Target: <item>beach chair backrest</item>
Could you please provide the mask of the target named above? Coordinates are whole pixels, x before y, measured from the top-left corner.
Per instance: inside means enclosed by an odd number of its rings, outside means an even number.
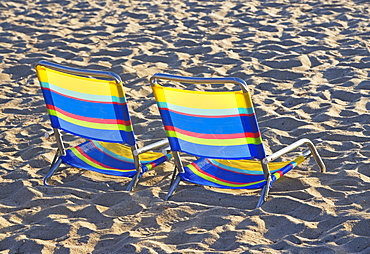
[[[227,159],[250,159],[255,158],[260,160],[266,157],[250,94],[244,81],[237,78],[190,78],[179,76],[157,73],[151,79],[152,87],[171,148],[174,151],[183,152],[200,157]],[[159,84],[159,80],[176,81],[185,83],[212,84],[236,83],[242,87],[242,91],[193,91],[167,87]]]
[[[61,129],[65,131],[85,138],[102,141],[118,143],[125,143],[132,146],[136,144],[132,124],[127,105],[122,83],[120,77],[114,73],[101,71],[85,70],[67,67],[57,64],[45,61],[41,61],[37,64],[36,69],[51,122],[53,128]]]

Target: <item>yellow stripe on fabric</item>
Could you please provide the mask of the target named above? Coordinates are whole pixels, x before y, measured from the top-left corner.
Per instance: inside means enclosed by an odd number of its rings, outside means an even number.
[[[259,181],[255,182],[242,184],[233,184],[221,181],[204,174],[203,174],[196,169],[193,165],[190,164],[186,166],[193,172],[193,173],[202,178],[215,183],[226,186],[233,187],[244,187],[254,185],[266,181],[264,180]]]
[[[301,164],[304,160],[305,161],[306,158],[303,156],[298,156],[294,161],[296,164],[297,162],[297,165]]]
[[[248,138],[250,137],[244,138],[224,139],[206,139],[194,137],[182,134],[178,132],[172,131],[166,131],[167,136],[170,137],[175,137],[183,140],[188,142],[205,145],[220,146],[244,145],[249,144],[254,144],[256,145],[261,144],[261,138]]]
[[[239,108],[253,108],[253,105],[251,97],[249,92],[245,93],[236,93],[235,95],[238,109]]]
[[[219,109],[242,108],[249,108],[253,106],[250,98],[249,92],[245,93],[238,91],[219,92],[199,91],[192,91],[173,88],[163,87],[155,83],[152,88],[155,95],[157,101],[161,102],[165,102],[176,105],[184,107],[204,109]]]
[[[133,128],[132,129],[132,125],[127,126],[120,124],[112,124],[94,123],[86,121],[78,120],[74,118],[72,118],[54,110],[48,109],[48,113],[51,115],[58,117],[66,121],[80,126],[94,129],[109,130],[118,130],[122,131],[131,132]]]
[[[262,174],[263,170],[260,161],[246,160],[227,160],[215,159],[217,162],[228,167],[231,167],[244,170],[247,172],[244,173],[248,173],[247,171],[260,171]],[[271,162],[268,164],[270,171],[275,171],[283,167],[292,162],[293,161],[289,161],[285,162]]]
[[[53,85],[72,91],[89,94],[98,95],[111,96],[124,97],[125,95],[122,86],[114,81],[110,81],[98,79],[83,77],[78,76],[56,71],[42,66],[38,66],[37,68],[39,75],[39,79],[43,82],[47,82]]]
[[[101,146],[113,153],[118,155],[118,158],[123,157],[133,159],[131,148],[121,144],[115,143],[102,142],[98,142]],[[141,163],[146,164],[144,163],[149,163],[163,156],[164,156],[164,154],[157,152],[153,152],[149,151],[142,154],[139,154],[139,158],[141,162]]]
[[[87,164],[95,168],[104,170],[108,170],[123,171],[121,172],[128,171],[133,171],[131,170],[124,170],[108,168],[101,166],[93,162],[81,154],[77,149],[73,147],[74,148],[70,148],[74,155]]]
[[[46,68],[42,66],[39,66],[39,64],[36,68],[36,69],[38,76],[39,81],[44,82],[46,82],[47,84],[48,80],[46,70]]]
[[[223,165],[226,167],[235,168],[241,170],[245,170],[248,175],[248,171],[260,172],[263,173],[263,170],[260,161],[246,160],[230,160],[214,159],[214,161]],[[297,166],[302,163],[305,159],[306,158],[302,156],[298,156],[295,160],[280,162],[271,162],[268,164],[269,168],[270,171],[273,172],[278,170],[291,163],[297,164],[293,166]]]

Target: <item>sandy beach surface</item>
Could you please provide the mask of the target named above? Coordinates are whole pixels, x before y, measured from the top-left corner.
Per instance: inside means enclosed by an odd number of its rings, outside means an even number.
[[[0,3],[0,253],[370,253],[370,45],[370,2],[363,0],[290,0],[211,1],[181,0],[166,1],[126,0],[7,0]],[[309,138],[315,143],[327,167],[327,173],[321,173],[312,158],[274,183],[268,202],[254,210],[260,191],[223,191],[213,188],[182,183],[170,201],[163,201],[171,179],[172,163],[167,163],[144,175],[134,193],[124,191],[130,179],[107,176],[66,166],[53,177],[53,187],[42,186],[42,179],[48,170],[56,149],[55,140],[43,137],[51,127],[33,66],[42,59],[71,66],[116,72],[123,79],[139,144],[144,145],[166,137],[149,83],[150,76],[157,72],[199,77],[239,77],[247,82],[252,93],[264,143],[269,154],[301,138]],[[66,147],[79,144],[82,139],[65,134]]]

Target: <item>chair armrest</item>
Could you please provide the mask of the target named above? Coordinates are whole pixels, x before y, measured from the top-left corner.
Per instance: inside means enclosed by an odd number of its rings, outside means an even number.
[[[44,137],[47,139],[52,136],[54,135],[54,130],[49,130],[51,131],[48,131],[44,133]]]
[[[133,153],[136,156],[140,154],[148,151],[151,150],[164,146],[169,144],[168,140],[167,138],[160,141],[158,141],[152,144],[150,144],[141,148],[134,150]]]
[[[171,150],[170,146],[167,146],[163,148],[162,147],[161,152],[165,155],[171,152]]]
[[[303,145],[307,145],[309,149],[309,153],[305,152],[304,155],[306,157],[310,156],[312,154],[322,173],[326,171],[326,167],[316,149],[314,145],[309,139],[305,138],[303,138],[282,149],[263,159],[262,161],[265,165],[272,161],[280,157],[285,154],[290,152],[295,149]]]

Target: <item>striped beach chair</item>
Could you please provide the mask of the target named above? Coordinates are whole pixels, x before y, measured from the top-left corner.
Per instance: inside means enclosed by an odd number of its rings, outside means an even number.
[[[137,145],[121,79],[117,74],[111,72],[76,69],[45,61],[41,61],[35,66],[43,95],[57,144],[58,149],[49,172],[44,179],[44,184],[48,186],[48,180],[58,168],[62,162],[71,166],[116,176],[131,177],[131,181],[126,190],[132,190],[143,173],[148,170],[171,158],[172,154],[166,154],[149,151],[168,144],[166,139],[141,148]],[[74,147],[65,150],[60,130],[85,138],[87,141]]]
[[[173,178],[166,200],[171,196],[181,180],[197,184],[222,188],[243,189],[263,189],[256,207],[260,207],[266,200],[272,183],[301,163],[312,154],[322,172],[325,172],[325,166],[312,142],[307,139],[302,139],[269,156],[265,152],[250,94],[246,83],[238,78],[193,78],[157,73],[150,80],[155,97],[174,158],[175,166]],[[170,82],[176,82],[188,84],[223,84],[230,83],[240,85],[241,91],[193,91],[174,88],[164,85]],[[307,145],[309,149],[293,160],[285,162],[272,162],[278,158],[303,145]],[[184,167],[181,160],[181,153],[186,153],[198,157],[198,159]]]

